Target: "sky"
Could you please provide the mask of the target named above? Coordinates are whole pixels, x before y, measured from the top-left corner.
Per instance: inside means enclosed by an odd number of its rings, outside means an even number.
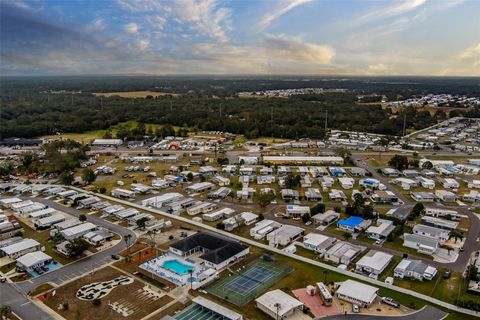
[[[179,74],[216,74],[237,75],[241,74],[350,75],[421,75],[444,76],[480,76],[480,0],[228,0],[0,0],[0,75],[66,75],[121,74],[170,75]]]

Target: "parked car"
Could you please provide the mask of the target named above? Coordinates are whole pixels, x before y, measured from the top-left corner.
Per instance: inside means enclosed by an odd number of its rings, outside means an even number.
[[[4,277],[0,277],[0,281],[1,283],[5,283],[6,282],[6,278]]]
[[[352,307],[352,312],[354,313],[358,313],[360,312],[360,308],[357,304],[353,304]]]
[[[449,279],[451,276],[451,271],[448,270],[444,272],[443,277],[445,279]]]
[[[120,260],[120,256],[115,254],[112,254],[111,257],[113,260]]]
[[[387,304],[396,308],[399,308],[400,307],[400,303],[396,302],[398,301],[393,300],[393,298],[387,297],[383,297],[382,300],[383,303]]]

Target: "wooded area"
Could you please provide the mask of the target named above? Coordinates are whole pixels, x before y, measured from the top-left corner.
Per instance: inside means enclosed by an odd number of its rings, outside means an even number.
[[[325,114],[328,109],[328,128],[397,135],[402,134],[404,113],[393,115],[376,104],[357,105],[357,92],[378,92],[397,97],[406,92],[405,83],[394,86],[385,82],[373,85],[364,79],[341,82],[334,80],[317,83],[325,88],[330,87],[343,88],[355,85],[363,89],[341,93],[325,93],[315,98],[296,96],[288,98],[239,98],[234,93],[240,90],[249,89],[256,85],[256,90],[307,85],[299,81],[273,80],[208,80],[176,78],[172,80],[157,79],[157,86],[152,86],[155,78],[132,77],[90,78],[79,78],[13,79],[5,80],[1,90],[0,137],[33,137],[58,133],[81,133],[89,130],[106,129],[123,121],[134,120],[143,123],[168,124],[176,126],[194,128],[198,130],[214,130],[242,134],[249,138],[255,138],[260,136],[286,138],[324,138]],[[91,92],[109,91],[146,90],[183,93],[179,96],[165,96],[143,99],[132,99],[116,97],[96,97]],[[427,112],[410,108],[404,111],[407,115],[407,128],[420,129],[433,124],[438,120]],[[51,93],[51,90],[81,90],[81,93]],[[417,85],[410,85],[410,92],[418,92]],[[459,89],[455,84],[450,90]],[[463,89],[472,87],[466,84]],[[315,85],[309,82],[308,86]]]

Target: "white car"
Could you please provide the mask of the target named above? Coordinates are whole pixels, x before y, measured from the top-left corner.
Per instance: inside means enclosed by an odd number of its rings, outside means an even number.
[[[352,307],[352,312],[354,313],[358,313],[360,312],[360,308],[357,304],[353,304]]]

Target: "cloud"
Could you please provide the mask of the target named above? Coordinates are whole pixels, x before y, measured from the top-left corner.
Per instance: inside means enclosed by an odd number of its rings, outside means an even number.
[[[314,0],[289,0],[289,1],[285,3],[281,6],[275,9],[275,10],[264,15],[260,22],[258,24],[259,28],[262,30],[268,27],[269,26],[276,20],[293,9],[299,6],[307,3],[312,1]]]
[[[380,74],[384,74],[390,69],[383,63],[375,63],[377,64],[372,64],[368,66],[367,70],[367,74],[372,74],[376,75]]]
[[[196,31],[203,35],[211,37],[221,41],[227,41],[228,39],[227,32],[231,30],[231,18],[232,10],[228,8],[221,6],[217,0],[175,0],[173,7],[172,14],[178,22],[188,24],[191,29]]]
[[[139,27],[136,23],[132,22],[133,23],[129,23],[124,26],[124,30],[129,33],[134,34],[138,33]]]
[[[461,52],[459,56],[462,60],[463,59],[480,58],[480,43],[476,44],[478,45],[474,45],[466,49],[462,52]]]
[[[404,14],[414,10],[418,8],[427,2],[427,0],[405,0],[401,1],[394,1],[391,5],[374,10],[371,11],[355,20],[354,22],[357,24],[361,24],[370,22],[374,20],[378,20],[396,16]]]
[[[148,47],[150,43],[151,42],[147,39],[141,39],[137,41],[137,48],[141,51],[142,51],[148,48]]]
[[[264,49],[273,55],[289,61],[300,61],[318,64],[330,64],[336,52],[328,45],[321,45],[302,42],[299,38],[290,37],[283,35],[267,35],[263,40]]]

